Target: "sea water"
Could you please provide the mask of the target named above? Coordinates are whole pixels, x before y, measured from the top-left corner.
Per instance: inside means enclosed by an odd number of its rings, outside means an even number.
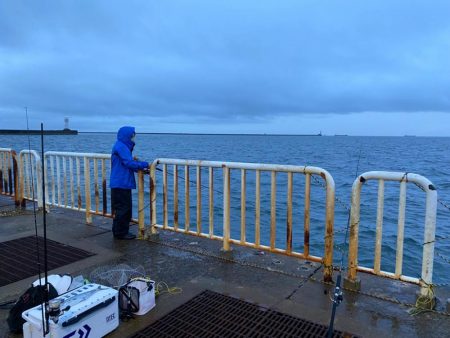
[[[142,160],[151,161],[156,158],[172,158],[317,166],[327,170],[334,178],[336,189],[335,221],[334,256],[335,263],[339,262],[343,251],[346,255],[344,241],[351,195],[351,186],[357,174],[375,170],[406,172],[419,174],[429,179],[437,189],[439,199],[450,205],[450,181],[449,177],[450,153],[450,138],[416,137],[287,136],[253,135],[161,135],[137,134],[134,154]],[[425,204],[425,193],[412,184],[408,183],[403,268],[403,274],[420,278],[423,243]],[[362,189],[359,243],[359,265],[373,267],[376,215],[377,181],[368,181]],[[399,190],[398,182],[386,182],[382,247],[382,270],[395,271],[395,261]],[[81,134],[73,136],[45,136],[45,150],[104,153],[109,153],[116,138],[115,134]],[[436,232],[437,236],[434,266],[434,282],[449,282],[450,239],[438,238],[450,236],[450,211],[438,203]],[[320,177],[312,181],[311,212],[311,254],[323,257],[323,246],[325,211],[324,207],[325,195]],[[303,251],[303,223],[304,177],[294,174],[293,205],[293,245],[295,250]],[[276,245],[282,248],[286,246],[286,173],[277,173],[276,218],[277,224]],[[270,174],[262,172],[261,177],[261,244],[268,244],[270,240]],[[232,238],[240,239],[240,171],[231,172],[231,224]],[[247,191],[246,236],[249,241],[254,241],[255,197],[255,172],[247,172]],[[219,236],[222,232],[222,199],[221,170],[215,169],[214,194],[214,230]],[[208,170],[202,169],[202,231],[208,232]],[[196,229],[196,168],[190,169],[190,229]],[[0,136],[0,147],[10,147],[18,151],[28,148],[28,136]],[[184,228],[184,167],[179,170],[179,227]],[[169,225],[173,224],[173,176],[169,175]],[[31,149],[40,150],[40,136],[30,136]],[[158,196],[157,212],[158,224],[162,223],[162,198]],[[158,195],[162,194],[162,176],[158,171],[157,181]],[[135,197],[134,215],[137,210]],[[146,207],[146,221],[149,212]]]

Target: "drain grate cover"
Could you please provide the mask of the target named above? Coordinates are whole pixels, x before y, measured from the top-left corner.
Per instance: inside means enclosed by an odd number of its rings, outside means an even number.
[[[129,338],[158,337],[262,337],[326,337],[328,327],[309,321],[288,315],[235,298],[206,290],[141,331]],[[333,337],[356,337],[356,336],[335,330]]]
[[[36,237],[31,236],[0,243],[0,287],[38,274],[37,261]],[[47,239],[48,263],[48,271],[77,261],[94,255],[94,253],[89,252],[51,240]],[[44,241],[42,237],[38,237],[39,243],[39,251],[42,273],[44,266]]]

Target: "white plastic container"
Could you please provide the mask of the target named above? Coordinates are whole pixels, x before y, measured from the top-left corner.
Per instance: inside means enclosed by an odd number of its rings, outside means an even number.
[[[143,315],[150,311],[155,305],[155,282],[151,280],[148,280],[137,278],[132,281],[128,283],[128,287],[133,287],[139,290],[139,311],[133,314],[139,315]]]
[[[59,338],[70,337],[86,337],[93,338],[102,337],[117,328],[119,324],[118,301],[118,294],[117,290],[97,284],[92,283],[80,287],[64,294],[54,299],[61,301],[60,309],[64,311],[55,319],[49,319],[49,326],[50,332],[45,337]],[[24,338],[43,338],[42,321],[42,308],[39,304],[38,306],[23,312],[22,316],[26,321],[23,327]]]

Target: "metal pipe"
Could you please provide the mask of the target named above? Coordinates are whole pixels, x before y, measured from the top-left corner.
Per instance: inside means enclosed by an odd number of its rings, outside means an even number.
[[[105,215],[107,214],[108,207],[107,198],[107,193],[106,174],[106,163],[105,159],[102,159],[102,183],[102,214]]]
[[[333,244],[334,234],[333,230],[334,224],[335,188],[334,179],[330,176],[323,176],[323,178],[326,182],[326,211],[325,220],[326,224],[325,229],[325,241],[324,266],[324,282],[332,282],[333,266]]]
[[[95,210],[97,214],[99,211],[99,195],[98,176],[98,163],[97,159],[94,158],[93,160],[94,170],[94,187],[95,205]]]
[[[422,286],[421,291],[421,295],[428,297],[429,287],[432,283],[435,237],[436,218],[437,208],[437,192],[430,183],[426,192],[426,212],[425,216],[424,239],[423,251],[422,264],[422,269],[421,278],[426,284]]]
[[[272,170],[271,175],[271,212],[270,210],[271,215],[271,219],[270,226],[271,226],[270,233],[270,245],[271,249],[274,249],[276,244],[276,172]]]
[[[168,224],[168,185],[167,168],[167,164],[164,164],[163,167],[163,222],[164,228],[167,228]]]
[[[378,192],[377,212],[376,229],[376,243],[375,248],[374,269],[375,273],[379,273],[381,268],[381,256],[382,234],[383,219],[384,203],[384,180],[380,179],[379,181]]]
[[[289,255],[292,251],[292,206],[293,184],[293,173],[289,171],[288,176],[287,197],[287,225],[286,223],[287,228],[286,237],[286,250]]]
[[[61,206],[61,191],[60,186],[61,188],[60,179],[60,163],[59,156],[55,156],[56,165],[57,189],[57,205],[60,206]]]
[[[55,159],[55,156],[49,156],[50,162],[52,187],[52,205],[55,205],[55,194],[56,196],[55,189],[55,167],[54,163]]]
[[[311,174],[307,173],[305,176],[305,190],[304,213],[304,254],[307,258],[308,257],[310,253],[310,215],[311,193]]]
[[[395,275],[398,279],[402,274],[403,252],[404,234],[405,219],[406,201],[406,181],[400,181],[400,188],[399,207],[398,216],[397,239],[396,262],[395,271]]]
[[[86,223],[88,224],[92,224],[91,206],[91,202],[90,181],[90,164],[88,156],[84,157],[84,166],[85,186],[85,196],[86,206],[85,204],[86,212]]]
[[[206,161],[202,160],[169,159],[168,158],[159,158],[154,160],[154,163],[159,164],[170,164],[207,167],[220,168],[224,166],[228,167],[230,169],[242,169],[255,170],[268,171],[287,172],[300,173],[304,174],[309,173],[319,175],[322,177],[326,176],[326,181],[331,175],[327,171],[319,167],[307,166],[282,165],[274,164],[249,163],[235,162]]]
[[[71,157],[69,157],[69,163],[70,181],[70,197],[71,202],[70,206],[73,207],[74,207],[75,203],[74,198],[74,184],[73,165],[73,158]]]
[[[187,164],[185,167],[185,232],[189,231],[190,223],[190,205],[189,176],[189,167]]]
[[[157,215],[156,210],[156,195],[157,197],[156,190],[156,164],[154,163],[153,162],[150,168],[150,203],[151,207],[150,212],[151,228],[151,232],[154,233],[156,232]]]
[[[77,202],[78,210],[80,210],[82,206],[81,187],[81,183],[80,162],[80,158],[77,157],[76,160],[76,165],[77,183]],[[53,197],[54,195],[54,185],[53,187]],[[54,181],[53,182],[54,184]]]
[[[256,170],[255,191],[255,244],[257,248],[260,244],[260,176],[261,172],[260,170]]]
[[[196,209],[197,223],[197,233],[200,234],[201,232],[201,167],[197,165],[196,172],[196,182],[197,180],[196,189],[197,205]]]
[[[210,167],[209,170],[209,237],[215,236],[214,235],[214,172],[212,167]]]
[[[173,172],[174,172],[173,176],[174,182],[173,180],[174,198],[174,226],[177,231],[179,224],[179,217],[178,198],[178,167],[179,166],[175,165],[173,167]]]
[[[241,238],[240,240],[243,245],[246,241],[246,169],[241,169]]]
[[[14,186],[15,205],[17,208],[20,204],[21,199],[20,194],[19,184],[19,174],[18,167],[20,162],[18,160],[16,152],[12,149],[11,152],[13,159],[13,166]]]
[[[349,263],[348,275],[348,279],[352,282],[356,282],[356,278],[358,263],[358,239],[360,216],[360,194],[362,185],[358,179],[353,183],[352,190],[351,208],[350,225],[349,248],[348,265]]]
[[[144,175],[142,170],[139,170],[138,173],[138,225],[139,229],[138,230],[140,239],[143,239],[145,234],[145,217],[144,196]]]
[[[66,157],[64,156],[62,157],[63,167],[63,177],[64,195],[64,205],[67,209],[68,202],[68,198],[67,183],[67,178],[66,161]],[[98,211],[97,208],[96,211]]]
[[[223,251],[230,251],[230,169],[224,165],[223,170],[223,189],[224,193],[223,198],[223,210],[224,208],[223,215]]]

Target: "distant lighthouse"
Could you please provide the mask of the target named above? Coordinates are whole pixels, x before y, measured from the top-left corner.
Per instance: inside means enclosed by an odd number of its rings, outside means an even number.
[[[66,117],[64,119],[64,130],[70,130],[69,125],[69,119],[70,118]]]

